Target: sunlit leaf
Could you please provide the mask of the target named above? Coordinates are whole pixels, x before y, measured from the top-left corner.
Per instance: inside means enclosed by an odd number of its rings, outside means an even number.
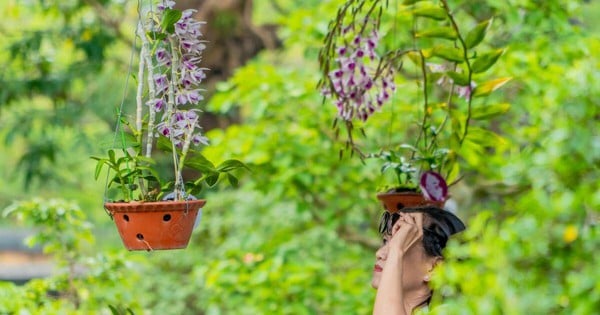
[[[506,78],[501,78],[485,82],[479,85],[475,88],[473,96],[476,97],[489,95],[489,94],[498,89],[504,85],[512,79],[511,77],[504,77]]]
[[[441,7],[430,2],[420,2],[424,5],[419,5],[415,7],[415,9],[411,12],[416,16],[425,17],[437,20],[444,20],[447,18],[447,14],[445,10]]]
[[[440,38],[453,40],[457,38],[457,35],[455,31],[452,27],[435,27],[437,28],[432,28],[423,30],[416,33],[414,37],[421,38],[419,37]]]
[[[508,143],[507,140],[498,134],[490,130],[477,127],[470,127],[467,135],[466,140],[467,140],[484,147],[493,147],[501,149],[505,147]]]

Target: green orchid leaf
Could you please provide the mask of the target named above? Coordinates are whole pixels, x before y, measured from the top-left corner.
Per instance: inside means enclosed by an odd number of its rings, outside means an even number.
[[[229,182],[233,187],[237,187],[239,182],[237,178],[233,175],[229,173],[227,173],[227,177]]]
[[[167,35],[164,33],[157,32],[153,31],[148,31],[150,32],[146,32],[146,36],[149,40],[154,41],[161,41],[167,38]]]
[[[446,60],[449,61],[460,63],[464,62],[465,58],[462,50],[458,48],[453,47],[451,46],[439,45],[435,47],[434,47],[432,51],[433,55]]]
[[[472,69],[474,73],[479,73],[483,72],[487,70],[496,63],[505,50],[503,49],[498,49],[491,52],[480,55],[472,64]]]
[[[436,20],[444,20],[447,18],[447,14],[445,10],[441,7],[430,2],[421,2],[422,5],[416,5],[412,12],[414,16],[427,17]]]
[[[501,115],[509,111],[512,106],[508,103],[501,103],[497,104],[480,106],[473,107],[471,114],[472,119],[479,120],[484,120],[489,119],[493,117]]]
[[[139,155],[141,156],[136,156],[135,159],[137,163],[141,163],[139,162],[149,165],[155,165],[156,163],[154,159],[145,156]]]
[[[488,81],[476,87],[474,91],[473,97],[487,96],[488,95],[494,91],[498,89],[504,85],[512,79],[511,77],[504,77],[506,78],[493,79],[495,80]]]
[[[241,168],[249,169],[244,163],[238,160],[232,159],[225,161],[218,166],[216,167],[217,171],[222,172],[229,172],[229,171]]]
[[[412,145],[408,144],[402,144],[398,147],[402,149],[407,149],[414,152],[418,153],[421,151],[418,148]]]
[[[422,1],[424,0],[404,0],[403,3],[405,5],[409,5],[417,3]]]
[[[217,174],[212,174],[206,177],[204,181],[206,182],[209,187],[213,187],[218,182],[219,178],[219,173],[215,173]]]
[[[469,85],[469,81],[468,76],[464,73],[460,73],[453,71],[449,71],[445,73],[458,85],[461,86],[467,86]]]
[[[491,23],[493,19],[488,19],[478,24],[470,31],[467,34],[465,41],[467,48],[469,49],[473,48],[483,41]]]
[[[197,184],[196,182],[186,182],[185,184],[186,192],[191,195],[196,195],[200,194],[203,188],[201,182]]]
[[[426,29],[415,34],[415,37],[420,38],[424,37],[431,38],[440,38],[452,40],[455,40],[457,37],[456,31],[453,28],[449,27],[435,27],[437,28]]]
[[[105,159],[101,159],[93,157],[91,157],[98,160],[97,165],[96,163],[95,173],[95,177],[96,181],[98,179],[102,169],[104,165],[104,164],[108,162],[109,161]]]
[[[114,150],[110,149],[109,151],[108,149],[108,154],[110,162],[113,164],[117,164]]]
[[[182,13],[181,11],[177,10],[170,9],[166,9],[163,16],[161,23],[161,29],[170,34],[173,34],[175,30],[174,25],[175,23],[181,19]]]
[[[508,141],[500,135],[489,130],[477,127],[471,127],[467,136],[466,140],[483,147],[497,148],[500,149],[504,148],[508,143]]]

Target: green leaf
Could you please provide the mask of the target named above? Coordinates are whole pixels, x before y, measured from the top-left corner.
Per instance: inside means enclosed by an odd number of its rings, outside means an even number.
[[[403,3],[405,5],[409,5],[419,2],[424,1],[422,0],[404,0]]]
[[[455,140],[457,140],[461,138],[464,131],[464,126],[463,122],[467,119],[466,118],[465,114],[459,111],[451,111],[451,115],[450,116],[453,135]]]
[[[154,159],[144,156],[140,155],[135,157],[136,162],[140,164],[155,165],[156,163],[154,160]]]
[[[120,158],[115,162],[116,163],[114,164],[119,166],[130,161],[132,161],[131,157],[125,156]]]
[[[170,9],[166,9],[164,12],[162,21],[161,22],[161,29],[167,32],[168,33],[173,34],[175,29],[174,24],[181,19],[182,13],[181,11],[177,10]]]
[[[249,168],[242,162],[238,160],[232,159],[225,161],[218,166],[216,167],[217,171],[222,172],[226,172],[240,168],[244,168],[249,170]]]
[[[499,103],[501,104],[496,104],[483,106],[473,107],[472,112],[472,118],[476,120],[483,120],[491,118],[508,112],[511,106],[509,103]]]
[[[414,152],[418,153],[420,152],[419,149],[412,145],[404,143],[399,146],[399,148],[403,149],[407,149]]]
[[[116,159],[114,150],[110,149],[109,151],[108,149],[108,153],[109,159],[112,164],[116,164]]]
[[[121,181],[120,177],[117,175],[115,175],[111,180],[108,185],[110,187],[113,182],[118,184],[122,184]]]
[[[456,162],[456,159],[452,159],[447,162],[445,168],[449,169],[447,174],[446,179],[449,185],[451,183],[460,176],[460,164]]]
[[[227,173],[227,177],[229,182],[233,187],[237,187],[238,185],[238,179],[233,175],[229,173]]]
[[[495,80],[488,81],[476,87],[473,94],[473,97],[487,96],[488,95],[494,91],[501,87],[512,79],[511,77],[504,77],[506,78],[493,79]]]
[[[201,192],[203,187],[200,180],[200,182],[187,182],[185,185],[187,193],[191,195],[197,195]]]
[[[449,71],[445,73],[458,85],[463,86],[468,86],[469,84],[468,76],[467,75],[463,73],[459,73],[454,71]]]
[[[475,144],[479,145],[483,147],[491,147],[501,149],[508,144],[507,140],[495,133],[489,130],[477,127],[470,127],[466,139],[467,140]]]
[[[216,171],[216,169],[213,163],[201,154],[196,152],[194,152],[194,154],[188,157],[185,161],[185,166],[186,166],[199,171],[203,173],[212,173]]]
[[[134,136],[128,133],[124,133],[118,137],[116,141],[112,139],[100,141],[97,143],[97,147],[105,150],[112,149],[124,149],[132,147],[139,147],[139,143],[137,141]]]
[[[432,53],[433,55],[449,61],[461,63],[464,62],[464,55],[462,50],[461,49],[449,46],[437,45],[439,46],[434,47]]]
[[[163,136],[159,136],[156,143],[156,147],[160,150],[166,152],[172,152],[172,148],[173,148],[172,144],[169,139]]]
[[[480,55],[472,64],[472,71],[475,73],[479,73],[483,72],[487,70],[496,63],[500,56],[504,53],[505,49],[498,49],[491,52]]]
[[[489,19],[480,23],[467,34],[465,41],[467,48],[470,49],[476,46],[480,43],[482,42],[485,37],[487,31],[493,19]]]
[[[98,159],[98,161],[96,165],[95,174],[95,179],[96,181],[99,177],[101,171],[104,165],[104,164],[108,162],[108,160],[104,159]]]
[[[215,173],[205,177],[205,181],[209,187],[213,187],[218,181],[219,177],[219,173]]]
[[[418,16],[430,18],[437,20],[444,20],[447,18],[447,14],[445,10],[441,7],[433,4],[429,2],[421,2],[424,5],[418,6],[412,11],[413,15]]]
[[[423,37],[436,38],[442,38],[447,39],[454,40],[458,37],[454,29],[450,27],[437,27],[435,28],[426,29],[417,33],[416,32],[415,37],[419,38]]]
[[[154,41],[160,41],[166,39],[167,35],[164,33],[157,32],[151,31],[153,32],[147,32],[146,35],[149,40]]]

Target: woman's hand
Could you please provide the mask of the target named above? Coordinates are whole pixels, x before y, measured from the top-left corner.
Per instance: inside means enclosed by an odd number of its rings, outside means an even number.
[[[390,254],[394,253],[401,256],[418,241],[422,239],[423,235],[423,213],[417,212],[412,213],[400,213],[400,217],[394,225],[392,229],[392,237],[390,241]]]
[[[414,213],[399,213],[400,217],[392,228],[392,236],[386,246],[389,246],[378,289],[375,300],[373,315],[406,315],[411,314],[413,305],[406,301],[403,289],[404,269],[404,265],[405,253],[423,237],[423,214],[416,212]],[[406,266],[409,268],[415,267],[413,266]],[[406,271],[411,273],[411,270]]]

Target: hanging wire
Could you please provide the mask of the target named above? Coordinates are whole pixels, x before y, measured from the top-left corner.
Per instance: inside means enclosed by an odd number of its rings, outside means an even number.
[[[141,4],[140,0],[137,0],[137,8],[138,18],[135,29],[134,34],[134,42],[131,50],[129,63],[128,68],[128,73],[126,77],[125,86],[120,104],[117,110],[117,118],[112,145],[113,149],[116,145],[119,134],[121,137],[121,144],[124,149],[126,145],[125,136],[122,126],[123,109],[126,98],[128,93],[129,79],[131,75],[132,71],[134,55],[137,50],[137,38],[140,25],[141,17]],[[108,202],[107,193],[108,195],[108,186],[110,175],[110,167],[107,172],[105,183],[103,200],[103,204]],[[112,214],[106,209],[105,210],[109,215],[112,219]],[[129,170],[129,166],[127,163],[127,167]]]
[[[388,132],[387,137],[387,141],[383,142],[387,142],[385,148],[392,148],[392,139],[394,123],[396,118],[395,109],[398,95],[397,90],[393,95],[391,101],[389,105],[390,111],[390,116]],[[398,41],[397,37],[398,29],[399,7],[398,0],[393,1],[394,16],[392,26],[392,45],[396,45]],[[379,186],[385,185],[386,181],[385,176],[379,176]],[[386,3],[386,8],[389,9],[389,3]],[[394,71],[395,75],[399,72]]]
[[[388,132],[388,137],[387,141],[388,143],[387,147],[390,147],[392,144],[392,136],[395,117],[395,112],[394,110],[398,94],[396,91],[393,96],[390,105],[390,109],[391,113],[390,116],[390,120]],[[398,22],[399,14],[398,0],[395,0],[394,3],[395,16],[394,16],[392,28],[392,45],[396,45],[397,41],[397,26]]]

